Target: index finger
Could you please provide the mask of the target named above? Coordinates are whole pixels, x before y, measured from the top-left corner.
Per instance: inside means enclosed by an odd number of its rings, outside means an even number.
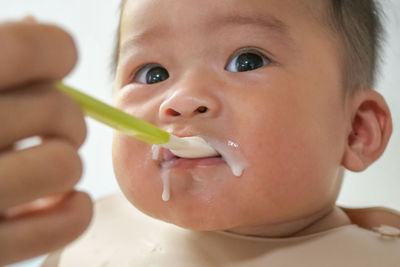
[[[0,24],[0,91],[7,88],[11,88],[31,82],[47,80],[59,80],[70,72],[74,65],[77,59],[77,52],[72,37],[63,30],[55,26],[36,23],[18,22],[6,23]]]

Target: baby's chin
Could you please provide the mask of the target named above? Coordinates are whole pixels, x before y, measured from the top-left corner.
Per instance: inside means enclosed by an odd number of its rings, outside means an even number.
[[[195,210],[186,211],[185,208],[180,208],[177,207],[170,209],[166,212],[154,212],[154,210],[141,210],[146,214],[151,217],[164,221],[189,230],[202,231],[221,231],[233,229],[240,226],[238,223],[241,219],[234,215],[229,214],[226,210],[208,209],[204,208]]]
[[[170,198],[166,201],[162,199],[162,188],[160,184],[151,188],[151,184],[146,185],[142,183],[142,190],[132,190],[130,188],[122,186],[121,188],[128,200],[138,209],[151,217],[165,221],[187,229],[204,231],[229,229],[233,227],[237,226],[237,222],[244,218],[238,212],[237,208],[231,205],[239,198],[233,193],[238,191],[234,182],[237,181],[237,177],[224,177],[213,175],[207,177],[204,172],[202,177],[197,176],[193,177],[193,172],[179,172],[171,175],[171,187]],[[155,179],[160,178],[146,176],[147,179]],[[201,180],[201,177],[206,178],[207,180]],[[223,169],[219,171],[225,173]]]
[[[223,168],[227,167],[207,171],[203,170],[197,173],[193,171],[185,171],[171,172],[171,187],[170,198],[166,201],[162,199],[162,186],[160,182],[157,186],[148,181],[160,179],[156,173],[144,173],[140,175],[144,180],[137,180],[135,185],[131,188],[122,186],[121,188],[128,200],[138,209],[149,216],[178,226],[187,229],[199,231],[227,231],[234,232],[238,229],[245,229],[260,225],[275,225],[294,219],[289,216],[296,211],[288,209],[280,209],[268,201],[255,194],[254,188],[248,187],[252,172],[245,172],[242,177],[236,177]],[[263,203],[258,206],[254,203]]]

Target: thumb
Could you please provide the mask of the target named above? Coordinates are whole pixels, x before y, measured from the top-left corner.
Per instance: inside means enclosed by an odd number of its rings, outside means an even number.
[[[28,15],[27,15],[20,21],[23,22],[32,23],[36,23],[38,22],[34,16],[30,14]]]

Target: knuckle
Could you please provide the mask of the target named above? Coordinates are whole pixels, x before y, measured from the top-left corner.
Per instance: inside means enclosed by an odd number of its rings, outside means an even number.
[[[43,121],[42,129],[50,126],[58,133],[56,134],[61,134],[77,147],[81,146],[86,138],[87,132],[86,124],[84,118],[84,116],[79,105],[67,96],[53,88],[55,86],[50,84],[44,85],[42,89],[38,91],[40,101],[40,107],[42,112],[41,117]]]
[[[43,123],[48,124],[53,124],[57,122],[59,118],[59,116],[63,114],[62,98],[60,96],[57,91],[55,91],[50,83],[39,83],[41,84],[36,84],[28,88],[29,90],[29,95],[32,99],[37,105],[39,113],[41,111],[40,117],[43,118]]]
[[[68,126],[71,127],[72,131],[70,131],[71,136],[71,140],[73,144],[79,147],[83,144],[86,138],[87,134],[87,129],[86,124],[82,110],[78,104],[73,100],[67,96],[62,95],[64,101],[68,102],[67,106],[69,107],[68,112],[65,112],[62,114],[70,116],[71,124]]]
[[[59,60],[64,65],[63,71],[60,73],[58,78],[61,78],[65,76],[72,70],[76,63],[78,56],[78,54],[74,39],[69,33],[57,26],[48,24],[42,24],[43,30],[46,34],[52,34],[54,37],[54,42],[53,47],[56,47],[59,51],[58,56],[60,56]]]
[[[75,224],[81,228],[86,228],[87,224],[88,225],[93,214],[93,202],[89,195],[87,193],[81,192],[76,192],[75,195],[76,199],[77,207],[79,207],[73,215],[72,220],[77,222],[77,224]]]
[[[40,114],[41,121],[43,125],[40,126],[40,128],[45,129],[49,127],[49,126],[54,127],[58,126],[60,122],[60,118],[64,115],[65,109],[63,106],[63,100],[60,95],[56,91],[51,89],[49,84],[44,84],[39,86],[35,86],[34,90],[30,90],[34,93],[34,99],[33,99],[36,103],[38,107],[38,111]]]
[[[70,204],[66,207],[65,216],[65,221],[68,225],[71,234],[71,238],[75,238],[74,239],[84,232],[84,231],[89,225],[93,215],[93,203],[89,195],[83,192],[74,192],[70,200]]]
[[[56,134],[64,135],[64,136],[69,134],[68,129],[66,132],[63,126],[68,123],[68,118],[71,114],[67,107],[65,107],[64,99],[56,92],[52,92],[52,96],[51,96],[45,101],[46,111],[45,118],[47,119],[43,122],[51,126],[51,130]],[[62,129],[60,133],[60,129]]]
[[[77,151],[73,146],[66,142],[62,141],[52,141],[49,158],[50,156],[51,167],[58,176],[57,183],[62,189],[69,189],[74,187],[79,181],[83,171],[83,167],[81,159]]]
[[[90,198],[85,192],[74,192],[57,207],[40,214],[40,217],[26,217],[19,223],[6,222],[0,225],[0,265],[7,264],[40,255],[50,251],[58,250],[74,240],[82,234],[89,225],[93,214],[93,204]]]
[[[13,23],[7,23],[0,25],[0,42],[2,45],[2,52],[0,52],[0,62],[7,66],[12,66],[15,71],[19,68],[25,70],[29,70],[29,74],[23,73],[32,80],[55,79],[60,79],[68,74],[76,64],[78,55],[75,43],[71,35],[64,30],[54,25],[35,23]]]

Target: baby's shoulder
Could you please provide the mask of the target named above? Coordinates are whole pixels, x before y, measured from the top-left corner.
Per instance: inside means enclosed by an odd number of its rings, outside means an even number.
[[[372,230],[382,225],[387,225],[396,228],[400,228],[400,212],[391,208],[385,207],[378,206],[374,207],[356,208],[344,207],[340,207],[347,215],[352,222],[352,223],[357,225],[364,229],[368,229]]]

